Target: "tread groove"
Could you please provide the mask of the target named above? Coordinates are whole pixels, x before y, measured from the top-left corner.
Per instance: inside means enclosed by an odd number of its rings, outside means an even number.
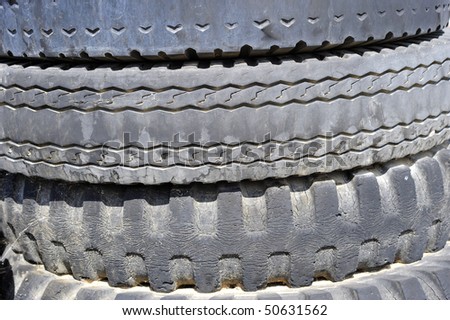
[[[449,175],[441,175],[443,168],[448,172],[450,152],[444,147],[437,148],[413,157],[358,171],[340,173],[312,178],[296,178],[230,184],[179,186],[132,186],[126,187],[105,185],[89,186],[85,188],[59,182],[52,186],[50,182],[2,173],[4,184],[2,204],[14,203],[16,208],[7,213],[1,223],[12,226],[18,236],[25,230],[24,216],[37,217],[42,214],[40,207],[50,208],[46,221],[26,230],[38,244],[35,248],[22,238],[17,245],[17,251],[24,251],[26,259],[35,262],[32,256],[43,252],[42,261],[49,270],[58,273],[70,273],[72,268],[76,278],[93,280],[106,279],[113,286],[149,285],[154,291],[169,292],[181,287],[192,287],[201,292],[212,292],[224,287],[242,287],[246,292],[283,283],[291,287],[308,286],[315,277],[340,281],[356,272],[375,270],[389,263],[400,261],[408,263],[421,259],[423,253],[431,248],[435,252],[444,246],[442,235],[448,235],[448,216],[445,205],[435,207],[434,201],[425,201],[417,194],[423,190],[435,200],[446,198]],[[74,244],[68,242],[82,230],[86,230],[85,243],[75,243],[75,247],[81,246],[85,248],[82,256],[74,250]],[[429,185],[426,177],[442,177],[441,187]],[[60,224],[69,225],[72,218],[76,225],[82,221],[83,229],[61,227]],[[351,208],[352,218],[342,217],[342,208]],[[13,232],[7,232],[6,237],[11,241],[17,239]],[[199,204],[209,208],[199,215]],[[68,268],[54,268],[55,263]],[[59,231],[49,236],[50,229]],[[386,203],[393,203],[388,209]],[[62,250],[54,250],[55,245]]]

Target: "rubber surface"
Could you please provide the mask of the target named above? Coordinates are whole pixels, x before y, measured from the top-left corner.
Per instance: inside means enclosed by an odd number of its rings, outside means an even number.
[[[180,289],[175,292],[167,294],[155,293],[144,287],[127,289],[111,288],[106,283],[98,282],[88,283],[75,280],[68,276],[55,276],[44,270],[41,266],[28,264],[20,255],[13,256],[12,261],[16,291],[15,299],[20,300],[38,299],[47,300],[64,300],[68,299],[87,300],[113,300],[160,300],[203,299],[226,300],[232,299],[287,300],[376,300],[380,299],[389,300],[450,300],[450,248],[449,243],[444,249],[437,253],[425,255],[421,261],[408,265],[396,264],[391,267],[380,271],[363,273],[357,275],[340,283],[332,283],[328,281],[317,281],[311,287],[294,289],[281,286],[274,286],[258,292],[244,292],[238,288],[232,289],[224,289],[216,293],[199,293],[192,289]]]
[[[14,299],[14,288],[13,275],[11,267],[8,260],[4,261],[0,260],[0,300],[9,300]],[[7,245],[7,242],[3,235],[2,231],[0,229],[0,258],[2,255],[4,250]],[[0,226],[2,223],[0,217]],[[1,185],[0,188],[1,190]]]
[[[23,252],[26,260],[44,264],[47,270],[59,274],[73,274],[76,279],[107,279],[111,286],[131,286],[147,283],[154,291],[167,292],[190,285],[200,292],[213,292],[223,287],[240,286],[246,291],[255,291],[274,283],[284,283],[292,287],[309,286],[316,277],[340,281],[356,272],[368,270],[398,261],[408,263],[420,260],[424,252],[442,249],[449,236],[450,151],[444,146],[414,157],[359,171],[352,171],[312,177],[229,184],[179,186],[167,185],[154,187],[74,184],[27,178],[23,176],[3,173],[4,181],[1,210],[4,233],[17,252]]]
[[[338,51],[321,55],[304,54],[278,59],[243,60],[193,64],[133,65],[65,65],[21,63],[6,61],[0,64],[0,169],[15,173],[76,182],[131,184],[159,184],[163,183],[188,184],[193,182],[212,183],[219,181],[261,180],[272,177],[304,176],[315,173],[349,169],[404,157],[433,147],[450,138],[449,120],[450,102],[447,96],[450,89],[450,30],[443,33],[382,47]]]
[[[208,58],[277,54],[308,49],[326,49],[338,45],[350,46],[355,44],[428,33],[448,25],[450,5],[448,0],[358,0],[285,0],[217,1],[197,0],[191,1],[161,0],[157,1],[145,0],[132,2],[124,0],[92,1],[0,0],[0,55],[22,57],[80,58],[139,59],[183,59]]]

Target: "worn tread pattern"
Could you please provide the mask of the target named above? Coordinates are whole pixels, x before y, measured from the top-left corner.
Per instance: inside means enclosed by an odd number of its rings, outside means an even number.
[[[267,105],[277,105],[282,106],[286,104],[295,103],[307,105],[316,101],[324,101],[328,102],[339,99],[352,99],[361,96],[372,96],[382,93],[386,94],[393,93],[397,90],[407,90],[449,80],[450,70],[450,58],[442,62],[436,61],[429,65],[420,65],[413,68],[407,67],[401,70],[388,70],[381,73],[372,72],[361,76],[350,74],[340,78],[335,78],[331,76],[318,80],[312,80],[305,78],[293,83],[282,81],[278,81],[274,83],[253,83],[243,86],[228,84],[221,87],[212,87],[208,85],[197,87],[182,87],[176,86],[154,89],[142,87],[125,90],[118,88],[106,88],[99,90],[86,89],[80,88],[76,90],[64,88],[60,83],[51,88],[41,88],[38,84],[29,89],[17,86],[5,87],[0,86],[0,100],[12,107],[27,107],[34,110],[49,109],[56,111],[67,110],[77,110],[81,112],[87,112],[100,110],[108,112],[117,112],[129,110],[137,112],[147,112],[156,110],[175,112],[189,109],[206,111],[218,108],[225,109],[235,109],[241,106],[251,106],[256,109]]]
[[[450,107],[446,94],[450,88],[449,31],[439,33],[384,46],[340,51],[324,54],[302,54],[278,59],[240,60],[209,63],[206,67],[200,64],[184,63],[175,68],[169,64],[95,65],[1,62],[0,115],[0,168],[7,171],[45,178],[77,182],[131,184],[174,184],[229,182],[298,176],[349,169],[400,158],[432,148],[449,138],[448,115]]]
[[[450,3],[444,0],[415,0],[411,1],[395,0],[379,0],[375,3],[369,0],[355,2],[347,0],[284,0],[276,2],[255,0],[249,1],[229,1],[225,4],[219,1],[194,0],[182,5],[176,1],[143,1],[131,4],[125,0],[101,1],[76,1],[61,0],[52,2],[23,0],[12,1],[2,0],[0,4],[0,13],[3,18],[0,22],[0,55],[14,57],[37,58],[67,58],[86,59],[99,58],[115,60],[143,59],[160,60],[174,59],[225,58],[239,56],[270,55],[309,50],[328,49],[337,46],[345,47],[429,33],[443,28],[448,24]]]
[[[181,165],[189,167],[212,166],[220,166],[228,164],[247,164],[262,161],[270,163],[282,160],[297,160],[307,157],[309,161],[319,161],[323,157],[327,155],[347,157],[346,154],[377,153],[391,148],[401,154],[395,154],[393,158],[400,158],[406,155],[405,149],[411,149],[410,145],[417,151],[425,141],[430,145],[431,140],[436,139],[435,144],[440,144],[450,139],[450,112],[445,112],[438,116],[404,125],[398,125],[392,128],[381,128],[374,131],[364,131],[353,134],[342,134],[332,137],[325,136],[310,140],[293,139],[289,141],[277,141],[271,140],[260,143],[244,143],[235,146],[231,145],[219,144],[208,146],[187,145],[182,147],[164,146],[154,146],[147,148],[136,146],[129,146],[125,148],[99,147],[86,148],[75,146],[65,148],[54,145],[36,145],[32,143],[17,143],[10,141],[0,141],[0,156],[16,160],[22,159],[35,163],[45,163],[53,165],[69,164],[76,167],[91,166],[105,167],[124,166],[136,168],[148,165],[165,168]],[[202,159],[198,154],[213,154],[213,152],[224,153],[224,157],[206,158]],[[171,154],[170,160],[163,161],[163,153]],[[241,150],[252,156],[242,157]],[[383,163],[383,158],[377,160]],[[139,152],[139,156],[132,156]],[[273,150],[276,144],[278,149]],[[313,145],[313,150],[308,149]],[[192,154],[197,153],[197,158]]]
[[[16,299],[21,300],[29,299],[56,300],[69,300],[76,299],[91,300],[95,299],[138,300],[194,299],[229,300],[233,299],[284,300],[315,300],[319,299],[352,300],[415,300],[419,299],[436,300],[450,300],[450,246],[448,245],[439,252],[425,255],[421,261],[409,265],[395,264],[393,268],[388,268],[378,271],[358,274],[339,283],[331,283],[327,281],[319,281],[307,288],[289,288],[277,285],[257,292],[244,292],[239,289],[224,289],[215,293],[200,293],[190,289],[180,289],[172,293],[165,294],[154,292],[146,288],[135,288],[125,289],[108,287],[107,283],[97,282],[89,283],[75,280],[68,276],[59,276],[51,274],[38,265],[30,265],[19,255],[14,256],[11,260],[14,272],[16,288]],[[30,294],[23,294],[24,288],[28,288],[28,282],[35,283],[41,283],[39,290],[34,289]],[[48,276],[52,279],[47,282]]]
[[[4,180],[1,211],[4,233],[16,252],[23,252],[26,261],[43,264],[47,270],[57,274],[71,274],[77,279],[106,280],[113,286],[149,285],[156,292],[168,292],[183,287],[193,287],[200,292],[212,292],[224,287],[238,286],[247,291],[256,291],[274,283],[283,283],[295,288],[309,285],[318,277],[340,282],[358,271],[366,271],[396,262],[410,263],[421,259],[424,252],[437,251],[444,247],[449,235],[450,152],[445,144],[428,152],[358,171],[337,172],[330,175],[235,183],[220,183],[213,185],[194,184],[189,186],[164,185],[160,186],[127,186],[76,184],[28,178],[17,174],[2,173]]]

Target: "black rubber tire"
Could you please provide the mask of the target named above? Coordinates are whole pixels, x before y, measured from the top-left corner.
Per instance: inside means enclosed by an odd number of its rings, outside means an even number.
[[[155,293],[144,287],[127,289],[112,288],[101,282],[88,283],[75,280],[68,276],[57,276],[46,271],[41,266],[30,264],[24,261],[21,255],[14,255],[11,259],[16,289],[15,299],[20,300],[40,299],[45,300],[113,300],[175,300],[198,299],[224,300],[237,299],[278,300],[378,300],[450,300],[450,243],[440,252],[426,255],[421,261],[407,265],[396,264],[394,268],[367,273],[362,273],[340,283],[331,283],[327,281],[319,281],[306,288],[291,288],[276,286],[256,292],[244,292],[238,289],[224,289],[215,293],[199,293],[191,289],[181,289],[168,294]]]
[[[10,300],[14,299],[14,290],[15,292],[12,269],[8,260],[7,260],[0,259],[0,300]],[[3,257],[3,253],[7,245],[7,241],[2,232],[2,228],[0,228],[0,257]],[[0,193],[2,193],[2,180],[0,177]],[[0,226],[3,224],[2,217],[0,217]]]
[[[273,177],[280,178],[351,169],[407,156],[436,146],[450,138],[450,101],[447,96],[450,89],[450,29],[445,32],[393,45],[315,55],[303,54],[278,60],[268,59],[214,62],[210,65],[199,64],[171,65],[87,65],[19,64],[9,61],[0,62],[0,169],[15,173],[76,182],[131,184],[159,184],[163,183],[188,184],[193,182],[212,183],[223,181],[260,180]]]
[[[419,155],[373,168],[312,177],[229,184],[177,186],[128,186],[74,184],[28,178],[21,175],[3,173],[4,181],[1,210],[4,233],[17,252],[23,252],[26,260],[44,264],[47,270],[59,274],[73,274],[76,279],[107,279],[111,286],[133,286],[139,284],[149,284],[154,291],[167,292],[183,286],[192,286],[200,292],[213,292],[225,286],[238,285],[248,292],[261,289],[272,283],[284,283],[292,287],[308,286],[316,278],[322,277],[338,282],[358,271],[365,271],[398,261],[407,263],[420,260],[424,252],[440,250],[446,244],[449,233],[450,169],[450,152],[445,145]]]
[[[115,58],[127,59],[134,58],[167,59],[218,58],[240,56],[277,54],[306,49],[328,49],[337,45],[347,46],[361,43],[428,33],[447,26],[449,18],[450,2],[446,0],[300,0],[273,0],[228,1],[188,0],[181,2],[177,0],[141,1],[111,0],[107,1],[35,0],[0,0],[0,55],[22,57]]]
[[[8,260],[0,260],[0,300],[9,300],[14,299],[14,289],[13,274]],[[4,236],[1,227],[0,229],[0,257],[2,257],[4,251],[7,246],[7,241]],[[0,193],[2,193],[2,180],[0,177]],[[2,218],[0,214],[0,227],[3,223]]]

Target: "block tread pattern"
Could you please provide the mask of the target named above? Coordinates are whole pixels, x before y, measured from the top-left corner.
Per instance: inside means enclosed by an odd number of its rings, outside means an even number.
[[[27,261],[44,265],[47,270],[57,274],[72,274],[76,279],[107,280],[110,285],[124,287],[148,284],[153,291],[168,292],[184,287],[193,287],[200,292],[212,292],[224,287],[238,286],[247,291],[256,291],[274,283],[284,283],[291,287],[307,286],[320,277],[339,282],[358,271],[366,271],[396,262],[410,263],[421,259],[424,252],[434,252],[444,247],[449,235],[450,152],[445,144],[425,153],[365,169],[309,177],[209,185],[195,184],[188,186],[127,186],[76,184],[28,178],[17,174],[2,173],[4,179],[1,211],[4,233],[17,252],[22,252]]]
[[[290,288],[278,286],[265,289],[258,292],[244,292],[239,289],[225,289],[215,293],[200,293],[190,289],[180,289],[173,293],[163,294],[151,291],[147,288],[135,288],[125,289],[108,287],[106,283],[98,282],[88,283],[75,280],[67,276],[58,276],[45,271],[41,266],[28,264],[19,254],[13,257],[12,261],[17,291],[23,292],[22,287],[27,288],[27,282],[44,282],[39,290],[34,290],[32,294],[22,295],[16,292],[16,299],[20,300],[29,299],[56,300],[89,299],[143,300],[194,299],[229,300],[233,299],[286,300],[315,300],[319,299],[352,300],[424,300],[450,300],[450,248],[448,244],[444,249],[437,253],[427,254],[421,261],[408,265],[396,264],[394,268],[373,272],[361,273],[340,283],[331,283],[327,281],[316,282],[312,287],[304,288]],[[48,277],[52,279],[46,283]],[[25,265],[29,269],[23,269]]]

